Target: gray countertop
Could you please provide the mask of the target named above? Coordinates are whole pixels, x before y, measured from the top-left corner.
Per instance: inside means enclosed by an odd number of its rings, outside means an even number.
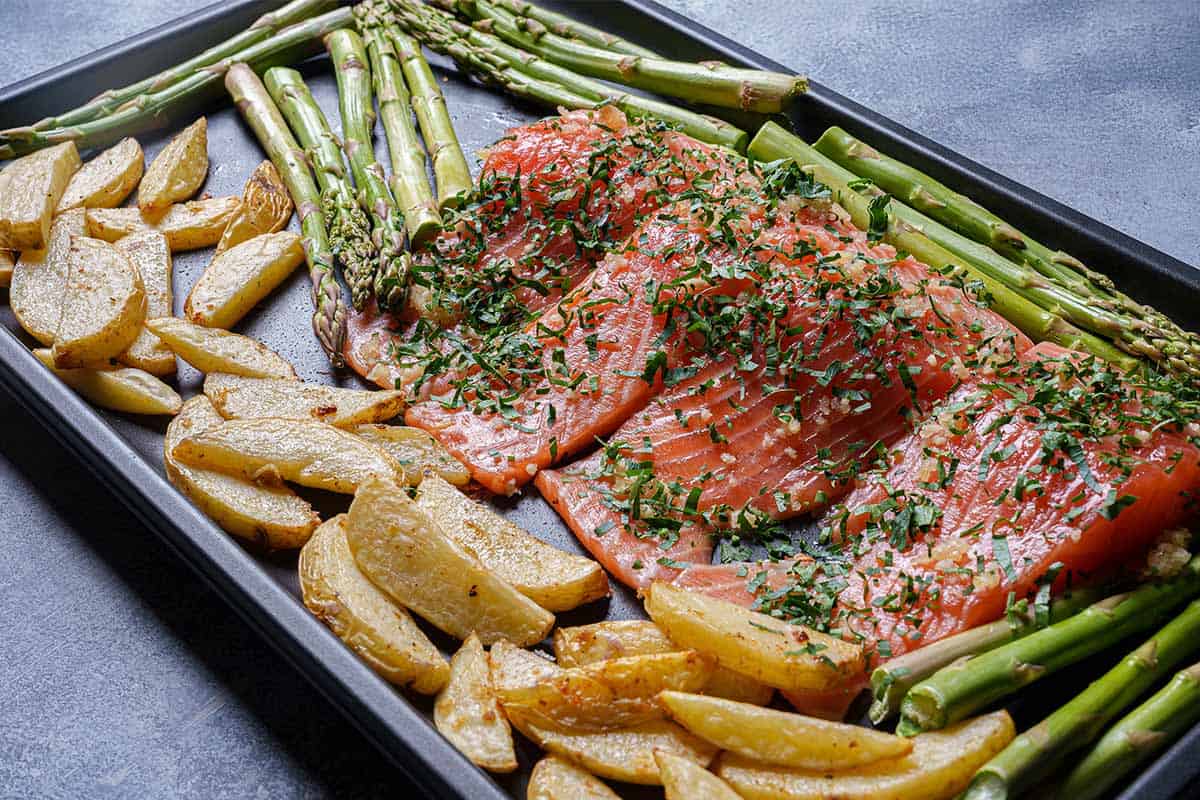
[[[404,780],[297,673],[263,644],[149,532],[5,396],[0,395],[0,775],[0,797],[405,797]],[[668,0],[667,4],[984,164],[1193,264],[1200,262],[1200,17],[1192,3],[986,0],[855,3],[844,0]],[[16,81],[207,4],[208,0],[0,0],[6,39],[0,54],[0,82]]]

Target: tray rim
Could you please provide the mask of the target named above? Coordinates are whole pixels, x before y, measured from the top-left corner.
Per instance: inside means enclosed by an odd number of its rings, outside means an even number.
[[[501,785],[454,749],[404,695],[377,676],[260,566],[257,560],[210,521],[145,460],[90,405],[45,370],[19,338],[6,328],[0,339],[0,386],[88,469],[255,630],[358,728],[374,745],[429,797],[508,798]],[[1013,205],[1036,218],[1065,222],[1072,235],[1088,238],[1095,247],[1122,256],[1137,269],[1168,278],[1200,296],[1200,270],[969,159],[813,81],[808,98],[850,118],[868,135],[897,140],[901,157],[917,156],[937,178],[947,175],[970,184],[971,194]],[[74,76],[117,64],[126,56],[182,33],[232,24],[231,19],[279,5],[268,0],[224,0],[205,7],[0,89],[0,108]],[[1200,727],[1199,723],[1130,782],[1119,798],[1172,797],[1200,772]],[[652,0],[619,0],[623,6],[740,63],[760,68],[790,71],[784,66]],[[1182,763],[1192,769],[1171,770]]]

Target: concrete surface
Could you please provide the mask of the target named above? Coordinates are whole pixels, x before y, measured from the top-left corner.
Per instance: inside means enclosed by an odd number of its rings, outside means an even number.
[[[132,516],[91,484],[89,476],[32,421],[0,395],[0,797],[205,797],[407,797],[404,780],[279,658],[269,651]],[[669,0],[668,4],[965,154],[1194,264],[1200,257],[1200,81],[1200,13],[1188,2],[999,2],[985,0],[855,3],[844,0]],[[0,0],[6,40],[0,52],[0,82],[19,79],[206,4],[207,0]]]

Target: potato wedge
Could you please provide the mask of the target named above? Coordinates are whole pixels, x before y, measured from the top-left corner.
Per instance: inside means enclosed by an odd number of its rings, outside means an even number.
[[[240,206],[240,200],[235,197],[217,197],[172,205],[154,222],[144,218],[137,208],[124,207],[107,209],[97,208],[87,210],[88,235],[114,243],[124,236],[140,231],[156,230],[166,237],[172,253],[213,246],[218,242],[225,228]]]
[[[538,539],[482,504],[472,500],[437,475],[430,475],[419,485],[416,501],[451,538],[476,555],[480,561],[523,594],[551,612],[566,611],[609,594],[607,577],[598,564],[589,558],[561,551]]]
[[[146,321],[146,327],[161,340],[177,355],[196,369],[206,373],[222,373],[249,377],[299,380],[294,367],[285,359],[261,343],[249,337],[216,328],[207,328],[176,317],[164,316]]]
[[[347,544],[344,513],[321,524],[300,552],[299,573],[304,605],[375,671],[389,682],[425,694],[435,694],[446,686],[451,671],[445,659],[405,610],[395,604],[359,571]]]
[[[62,369],[55,367],[50,349],[40,348],[33,351],[34,355],[66,384],[94,405],[118,412],[147,415],[173,415],[179,412],[183,402],[175,390],[157,378],[141,370],[127,367],[100,370],[85,368]]]
[[[30,154],[13,161],[0,172],[0,248],[18,251],[45,249],[49,240],[53,213],[71,178],[80,167],[81,162],[74,142],[65,142]]]
[[[740,796],[727,784],[711,772],[688,759],[656,750],[655,756],[664,788],[665,800],[741,800]]]
[[[72,238],[68,260],[68,275],[62,311],[52,350],[55,366],[65,368],[95,365],[105,366],[107,361],[121,353],[137,338],[145,318],[146,298],[141,276],[129,258],[109,243],[87,237]]]
[[[156,232],[148,231],[121,238],[114,246],[132,262],[141,277],[146,297],[146,318],[169,315],[172,309],[173,262],[171,252],[164,236]],[[120,362],[160,376],[173,374],[176,369],[175,355],[169,347],[143,325],[134,341],[119,357]]]
[[[215,470],[253,480],[282,479],[309,487],[350,494],[373,477],[393,482],[403,473],[393,459],[349,433],[321,422],[273,419],[230,420],[184,439],[176,445],[172,453],[182,463],[195,467]]]
[[[155,219],[162,214],[174,203],[191,198],[201,186],[208,172],[207,122],[205,117],[200,117],[176,136],[160,151],[147,168],[139,186],[138,205],[142,215],[150,219]]]
[[[566,760],[555,756],[547,756],[540,759],[531,772],[526,794],[526,800],[620,800],[619,796],[595,776]]]
[[[522,645],[534,644],[546,636],[554,625],[554,617],[483,566],[476,558],[441,531],[434,521],[410,499],[393,480],[369,480],[358,490],[350,507],[347,530],[350,546],[361,569],[373,582],[397,601],[440,629],[460,639],[475,632],[486,645],[505,638]]]
[[[862,648],[839,639],[798,625],[792,625],[723,600],[708,597],[661,582],[654,582],[647,594],[646,611],[676,644],[714,655],[720,665],[765,684],[786,690],[826,690],[841,685],[864,669]]]
[[[72,177],[55,209],[56,216],[74,208],[111,208],[119,206],[138,184],[143,174],[144,160],[142,148],[135,138],[127,137],[84,164]]]
[[[854,725],[827,721],[790,712],[780,711],[703,695],[666,691],[657,697],[672,719],[687,730],[723,750],[731,751],[762,763],[816,770],[845,770],[907,755],[912,749],[912,740]]]
[[[466,486],[470,481],[470,475],[465,466],[451,455],[432,435],[418,428],[397,425],[366,424],[354,427],[353,432],[389,453],[404,467],[408,485],[416,486],[421,482],[424,472],[429,470],[453,486]]]
[[[557,663],[564,667],[577,667],[603,660],[630,656],[672,652],[680,650],[653,622],[640,620],[613,620],[593,624],[556,629],[554,633],[554,646]],[[703,690],[704,694],[756,705],[767,705],[771,700],[775,689],[719,666],[714,669]]]
[[[716,773],[747,800],[823,800],[827,798],[874,800],[950,800],[966,789],[976,770],[1007,745],[1014,735],[1013,723],[1006,711],[1000,711],[964,721],[944,730],[921,734],[913,738],[913,750],[909,755],[842,772],[797,770],[760,764],[733,753],[723,755]]]
[[[402,412],[405,405],[405,396],[399,391],[368,391],[304,383],[293,380],[273,378],[251,378],[221,373],[209,373],[204,381],[204,391],[222,416],[229,419],[270,418],[318,420],[342,428],[351,428],[366,422],[375,422],[393,418]]]
[[[48,248],[40,250],[29,250],[21,253],[14,270],[9,295],[10,305],[21,327],[31,336],[44,345],[53,344],[61,316],[63,299],[65,294],[72,237],[85,235],[86,231],[84,210],[76,209],[57,217],[52,226]]]
[[[14,253],[8,250],[0,250],[0,288],[10,286],[12,281],[12,277],[16,261]]]
[[[251,175],[245,186],[238,211],[226,228],[216,249],[217,254],[264,233],[271,233],[284,229],[291,217],[293,206],[290,195],[274,165],[268,160],[262,162]]]
[[[170,481],[209,517],[228,533],[250,541],[267,550],[293,549],[302,546],[320,523],[320,519],[309,503],[284,486],[265,485],[222,473],[188,466],[178,461],[173,454],[174,447],[186,437],[224,423],[206,397],[199,395],[188,400],[167,428],[164,440],[165,470]]]
[[[518,767],[511,728],[499,705],[493,689],[488,658],[477,636],[472,633],[451,660],[449,681],[438,696],[434,708],[434,725],[461,752],[477,765],[492,772],[510,773]]]
[[[235,246],[214,258],[191,289],[185,304],[185,315],[193,322],[209,327],[230,328],[284,280],[305,258],[299,235],[283,231],[259,236]]]

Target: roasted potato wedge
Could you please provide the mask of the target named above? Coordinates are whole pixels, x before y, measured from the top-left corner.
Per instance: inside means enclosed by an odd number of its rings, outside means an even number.
[[[40,348],[33,351],[34,355],[66,384],[94,405],[119,412],[147,415],[173,415],[179,412],[183,402],[174,389],[148,373],[134,368],[96,369],[82,368],[62,369],[55,367],[50,349]]]
[[[72,237],[86,235],[84,210],[76,209],[57,217],[52,226],[48,248],[40,250],[29,250],[21,253],[14,270],[9,295],[10,305],[21,327],[31,336],[44,345],[53,344],[61,317],[63,300],[66,290]]]
[[[557,663],[564,667],[584,666],[602,660],[676,651],[681,650],[653,622],[640,620],[614,620],[586,625],[555,629],[554,646]],[[775,689],[719,666],[713,672],[702,690],[705,694],[756,705],[766,705],[772,698]]]
[[[84,164],[72,177],[58,203],[54,213],[60,214],[75,208],[111,208],[119,206],[138,184],[143,174],[144,160],[142,148],[135,138],[127,137]]]
[[[540,759],[531,772],[526,794],[526,800],[620,800],[619,796],[595,776],[566,760],[555,756],[547,756]]]
[[[740,796],[727,784],[707,769],[688,759],[656,750],[655,756],[664,788],[665,800],[741,800]]]
[[[208,172],[207,122],[205,117],[200,117],[176,136],[160,151],[147,168],[139,186],[138,207],[144,217],[157,220],[172,204],[191,198],[201,186]]]
[[[165,238],[157,232],[148,231],[124,237],[113,245],[132,262],[141,277],[146,297],[146,318],[170,315],[173,303],[172,288],[173,265],[171,252]],[[171,349],[152,332],[143,326],[134,341],[119,357],[120,362],[160,376],[173,374],[176,369],[175,356]]]
[[[52,350],[55,366],[65,368],[102,365],[122,352],[137,338],[145,318],[146,298],[142,280],[137,269],[127,256],[107,242],[87,237],[76,237],[72,239],[68,260],[68,275],[62,311]]]
[[[16,261],[14,252],[7,250],[0,250],[0,287],[7,287],[11,285],[13,273]]]
[[[703,695],[666,691],[657,697],[672,719],[687,730],[721,749],[734,752],[759,762],[797,768],[832,771],[849,769],[907,755],[912,749],[912,740],[854,725],[827,721],[795,713],[780,711]]]
[[[518,767],[511,728],[499,705],[493,689],[488,658],[477,636],[473,633],[465,641],[451,661],[449,681],[437,698],[434,708],[435,727],[476,765],[493,772],[510,773]]]
[[[221,414],[228,419],[273,418],[318,420],[342,428],[352,428],[362,423],[382,421],[393,418],[402,412],[406,399],[401,392],[368,391],[304,383],[293,380],[273,378],[251,378],[221,373],[209,373],[204,384],[204,391]]]
[[[223,419],[202,394],[189,399],[168,426],[164,441],[165,470],[170,481],[209,517],[228,533],[250,541],[267,550],[293,549],[302,546],[320,523],[319,516],[308,503],[285,486],[261,484],[219,472],[186,466],[173,456],[174,447],[186,437],[224,423]]]
[[[398,425],[364,424],[354,428],[353,432],[389,453],[404,467],[408,485],[419,485],[426,471],[432,472],[450,484],[457,486],[466,486],[470,481],[470,475],[465,466],[451,455],[433,436],[421,429]]]
[[[792,625],[723,600],[708,597],[661,582],[654,582],[647,594],[646,609],[650,617],[676,644],[713,655],[721,666],[765,684],[786,690],[825,690],[837,687],[864,669],[862,648],[839,639],[798,625]]]
[[[224,230],[241,204],[236,197],[217,197],[171,205],[158,219],[151,221],[143,217],[137,208],[126,207],[105,209],[95,208],[87,210],[88,235],[114,243],[124,236],[140,231],[156,230],[166,237],[172,253],[213,246],[218,242]]]
[[[277,233],[265,234],[237,245],[215,257],[193,286],[185,304],[185,315],[193,322],[209,327],[230,328],[284,280],[305,258],[299,235],[283,230]]]
[[[309,487],[350,494],[373,477],[394,483],[403,472],[392,458],[349,433],[322,422],[278,419],[253,419],[249,420],[230,420],[184,439],[173,450],[174,456],[183,463],[195,467],[215,470],[253,480],[286,480]]]
[[[44,249],[49,241],[53,213],[69,182],[81,165],[80,159],[74,142],[65,142],[18,158],[6,166],[0,174],[0,248],[17,251]]]
[[[301,551],[299,561],[300,583],[304,605],[375,671],[391,683],[424,694],[435,694],[445,687],[451,671],[443,657],[404,609],[396,605],[360,572],[349,549],[345,531],[345,515],[339,515],[321,524]]]
[[[920,734],[913,738],[913,749],[909,755],[846,771],[800,770],[764,765],[733,753],[723,755],[716,773],[747,800],[824,800],[831,798],[852,800],[949,800],[967,788],[974,773],[1012,740],[1014,733],[1013,721],[1004,710],[967,720],[941,731]]]
[[[537,643],[550,632],[555,618],[485,567],[469,552],[440,530],[436,523],[405,494],[394,480],[368,480],[359,489],[350,508],[347,529],[351,549],[362,571],[392,598],[447,633],[461,639],[475,631],[485,645],[506,639],[525,645]]]
[[[147,320],[146,327],[169,347],[174,353],[201,372],[230,374],[248,377],[299,380],[294,367],[285,359],[255,339],[216,328],[207,328],[177,317],[164,316]]]
[[[290,195],[274,165],[268,160],[262,162],[255,170],[245,185],[239,209],[226,228],[216,249],[217,255],[236,245],[262,234],[275,232],[283,229],[291,217],[293,206]]]
[[[437,475],[430,475],[418,485],[417,504],[426,511],[449,536],[476,555],[480,561],[523,594],[551,612],[566,611],[609,594],[608,582],[604,572],[597,563],[588,558],[559,550],[543,542],[481,504],[472,500]]]

